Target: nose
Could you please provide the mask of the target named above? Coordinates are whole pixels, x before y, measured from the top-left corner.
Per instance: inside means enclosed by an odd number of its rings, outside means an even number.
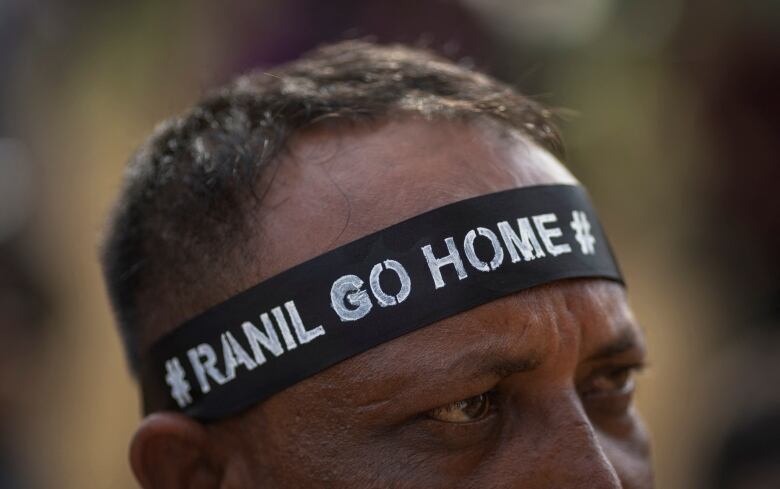
[[[526,481],[517,487],[532,487],[562,489],[622,489],[623,486],[613,465],[607,456],[599,440],[592,423],[585,412],[575,391],[561,395],[558,399],[553,400],[545,407],[539,407],[543,410],[544,428],[537,432],[536,452],[537,470],[533,477],[536,482],[529,485]]]
[[[560,439],[555,457],[558,459],[553,463],[556,476],[560,481],[550,486],[558,488],[621,489],[623,486],[620,481],[615,468],[605,453],[590,421],[585,417],[584,419],[568,420],[562,430],[563,435]]]

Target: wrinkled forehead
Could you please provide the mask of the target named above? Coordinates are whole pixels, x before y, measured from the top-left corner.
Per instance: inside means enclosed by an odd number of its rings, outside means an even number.
[[[564,370],[568,378],[588,359],[608,349],[616,351],[630,348],[645,351],[643,334],[628,305],[624,287],[617,282],[588,278],[560,281],[521,291],[464,311],[365,351],[294,385],[263,403],[261,412],[283,411],[293,405],[317,405],[321,411],[348,414],[357,408],[368,417],[375,410],[382,411],[389,409],[388,400],[400,410],[405,403],[414,403],[429,397],[444,399],[452,396],[453,386],[471,385],[487,373],[506,372],[545,365]]]
[[[503,358],[522,357],[538,359],[546,358],[563,342],[576,343],[575,348],[582,358],[593,352],[599,345],[606,344],[617,338],[630,338],[641,343],[642,333],[629,307],[624,286],[614,281],[592,278],[558,281],[524,290],[489,302],[448,317],[428,326],[373,348],[333,368],[333,377],[324,379],[326,384],[335,379],[362,389],[359,380],[406,376],[406,382],[415,382],[421,373],[419,367],[425,366],[427,372],[440,371],[451,375],[455,369],[466,370],[464,362],[476,363],[486,358]],[[358,375],[358,371],[372,371],[372,375]],[[390,364],[395,365],[391,372],[385,367]]]
[[[272,177],[268,179],[262,204],[254,216],[262,256],[257,257],[260,273],[264,279],[307,259],[381,229],[432,209],[467,198],[508,189],[541,184],[576,183],[575,179],[555,157],[518,132],[498,128],[491,122],[465,122],[432,121],[408,118],[363,127],[323,128],[302,134],[291,142],[289,151],[279,159]]]

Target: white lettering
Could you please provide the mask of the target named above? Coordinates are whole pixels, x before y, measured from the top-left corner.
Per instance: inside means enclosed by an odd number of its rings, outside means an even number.
[[[465,254],[470,264],[479,271],[488,272],[497,269],[502,263],[504,259],[504,252],[496,235],[489,229],[482,227],[478,227],[476,231],[472,229],[466,235],[464,242],[464,248]],[[474,248],[474,241],[478,235],[485,237],[490,241],[494,251],[494,256],[489,264],[479,259]]]
[[[345,275],[336,280],[333,284],[330,292],[331,302],[331,306],[343,321],[354,321],[362,318],[370,311],[373,305],[366,291],[362,290],[363,282],[360,278],[354,275]],[[353,307],[348,307],[347,303]]]
[[[398,262],[394,260],[384,260],[384,267],[395,272],[401,283],[401,288],[397,295],[393,296],[385,293],[381,288],[379,277],[383,269],[383,263],[378,263],[371,269],[369,281],[372,292],[381,307],[385,307],[399,304],[405,300],[409,295],[411,290],[411,280],[405,268]]]
[[[310,330],[306,330],[298,311],[293,301],[287,301],[285,305],[292,322],[296,335],[300,344],[308,343],[317,337],[325,334],[324,328],[320,325]]]
[[[425,245],[422,249],[431,273],[436,289],[444,287],[445,285],[440,269],[444,266],[449,265],[453,265],[456,269],[459,280],[463,280],[468,276],[452,237],[447,237],[445,241],[449,254],[441,258],[436,258],[433,254],[431,245]]]
[[[296,348],[297,346],[290,330],[287,322],[280,307],[275,307],[270,311],[276,321],[276,323],[280,330],[288,351]],[[266,322],[268,319],[267,314],[261,315],[261,319],[268,328]]]
[[[244,365],[248,370],[252,370],[258,366],[229,331],[221,334],[221,340],[223,351],[223,355],[225,366],[225,375],[228,381],[235,378],[235,371],[237,366]]]
[[[562,237],[562,233],[561,229],[557,227],[546,228],[544,224],[557,222],[557,218],[555,214],[549,213],[532,217],[538,233],[548,252],[553,256],[571,252],[571,248],[569,244],[559,244],[557,245],[552,242],[552,238]]]
[[[265,319],[263,322],[266,333],[264,335],[253,323],[246,321],[242,325],[243,330],[253,352],[255,362],[259,365],[266,363],[266,358],[260,347],[261,345],[277,357],[284,353],[283,348],[267,314],[264,313]]]
[[[224,384],[227,380],[216,368],[217,357],[214,351],[210,345],[204,343],[188,350],[187,354],[199,383],[202,393],[205,394],[210,391],[210,385],[208,381],[208,376],[220,385]]]
[[[528,219],[526,217],[517,219],[519,235],[515,232],[507,221],[502,221],[497,224],[500,233],[510,255],[512,264],[522,260],[518,251],[519,250],[525,260],[530,261],[536,258],[543,258],[545,254],[534,232]]]

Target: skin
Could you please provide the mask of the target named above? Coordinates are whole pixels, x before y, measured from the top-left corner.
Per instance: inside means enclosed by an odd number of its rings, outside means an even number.
[[[632,404],[632,371],[644,363],[644,337],[630,311],[623,286],[602,279],[559,281],[497,300],[441,321],[367,351],[296,384],[235,417],[205,426],[175,413],[158,413],[145,418],[131,445],[131,465],[143,488],[311,488],[468,488],[645,489],[653,486],[647,435]],[[575,183],[574,178],[555,158],[519,134],[486,123],[432,122],[408,117],[361,127],[320,127],[297,136],[283,155],[262,205],[252,213],[254,234],[235,287],[244,288],[316,255],[414,215],[461,199],[510,188],[547,183]],[[479,415],[458,423],[465,411],[451,404],[471,397]],[[170,314],[169,325],[199,312],[195,309]],[[216,297],[200,297],[200,309],[218,302]]]

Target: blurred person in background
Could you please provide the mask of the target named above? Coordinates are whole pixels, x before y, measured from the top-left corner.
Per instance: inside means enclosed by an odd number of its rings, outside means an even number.
[[[27,453],[29,448],[25,444],[25,429],[30,421],[28,414],[32,405],[37,399],[41,370],[39,366],[47,333],[46,322],[49,303],[27,232],[32,207],[34,203],[31,170],[22,145],[16,140],[5,138],[0,140],[0,489],[23,489],[38,487],[35,473]]]
[[[741,424],[733,427],[727,434],[713,464],[708,483],[705,487],[712,489],[772,489],[780,487],[780,415],[774,410],[748,419],[740,419]]]
[[[182,115],[163,124],[133,158],[106,237],[102,257],[106,281],[131,365],[142,385],[147,415],[132,440],[129,459],[143,488],[280,487],[331,487],[652,488],[649,439],[633,405],[634,373],[645,361],[644,341],[616,275],[582,272],[571,280],[549,279],[518,293],[477,303],[468,293],[454,301],[465,304],[446,318],[368,349],[356,350],[291,381],[275,379],[296,363],[264,363],[303,355],[318,365],[316,345],[334,335],[371,334],[372,324],[341,325],[340,333],[302,321],[294,302],[284,304],[295,329],[294,338],[279,307],[271,318],[263,314],[264,334],[248,321],[241,325],[248,341],[261,342],[270,354],[237,343],[232,333],[219,333],[241,315],[230,308],[250,306],[265,295],[247,289],[302,262],[414,215],[468,198],[510,189],[575,188],[578,183],[561,163],[562,147],[549,111],[497,81],[423,51],[397,46],[382,47],[363,42],[347,42],[322,48],[289,64],[236,79]],[[562,254],[592,254],[596,237],[569,211],[577,238],[564,246],[560,228],[544,235],[547,256],[535,240],[536,258],[524,230],[524,260],[538,264],[537,277]],[[367,296],[355,288],[342,305],[333,294],[363,284],[338,280],[331,290],[331,307],[345,321],[358,321],[372,308]],[[427,263],[439,288],[469,276],[449,243],[449,259],[426,255]],[[237,380],[239,369],[281,381],[263,398],[254,395],[267,387]],[[469,262],[483,272],[500,267],[498,247],[489,267],[467,252]],[[362,344],[365,340],[346,337],[329,345],[332,350]],[[383,307],[404,302],[409,292],[380,300]],[[165,349],[190,343],[193,347],[183,356]],[[216,336],[218,344],[196,343],[198,334]],[[323,264],[309,278],[333,272]],[[379,282],[372,278],[371,289],[380,301]],[[281,281],[264,293],[285,289]],[[416,321],[410,309],[402,321]],[[440,225],[459,225],[458,218]]]
[[[709,266],[719,271],[721,293],[728,297],[731,309],[725,319],[721,348],[709,363],[713,423],[701,476],[701,489],[767,489],[780,487],[780,254],[780,201],[776,189],[780,176],[778,157],[780,149],[780,38],[777,23],[780,18],[780,5],[773,2],[747,2],[737,10],[742,16],[722,7],[712,10],[719,29],[713,32],[712,23],[703,24],[698,17],[692,16],[679,33],[675,70],[688,82],[698,87],[699,109],[696,121],[706,144],[700,153],[708,169],[705,213],[694,232]],[[693,1],[699,12],[710,7],[709,2]],[[735,239],[724,239],[724,229]]]

